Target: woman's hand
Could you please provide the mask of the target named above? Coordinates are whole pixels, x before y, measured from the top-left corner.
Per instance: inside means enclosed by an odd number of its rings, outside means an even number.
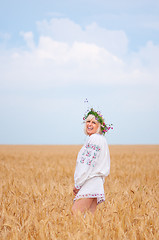
[[[78,192],[80,190],[76,188],[75,187],[74,185],[73,192],[75,196]]]

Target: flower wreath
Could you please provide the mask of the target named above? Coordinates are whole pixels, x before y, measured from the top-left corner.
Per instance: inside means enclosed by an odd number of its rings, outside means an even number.
[[[84,122],[86,120],[89,115],[94,115],[96,120],[101,124],[101,130],[103,135],[107,132],[109,131],[107,130],[113,129],[113,125],[111,124],[105,124],[103,117],[99,111],[95,111],[92,107],[91,109],[87,111],[83,118]]]

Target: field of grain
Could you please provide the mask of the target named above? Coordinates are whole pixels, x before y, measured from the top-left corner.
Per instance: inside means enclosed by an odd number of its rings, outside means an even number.
[[[98,206],[96,213],[94,217],[88,213],[85,219],[82,215],[75,219],[71,213],[73,198],[72,190],[74,183],[73,177],[75,168],[76,159],[80,146],[6,146],[0,145],[0,240],[14,239],[16,240],[20,239],[25,240],[30,239],[43,240],[48,239],[57,240],[66,240],[70,239],[81,240],[106,240],[117,239],[122,240],[126,239],[135,240],[148,240],[159,239],[159,145],[153,146],[110,146],[111,162],[111,174],[106,178],[105,185],[105,189],[106,201]]]

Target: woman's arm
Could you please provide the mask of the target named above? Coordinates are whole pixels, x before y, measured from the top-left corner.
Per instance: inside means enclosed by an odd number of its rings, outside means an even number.
[[[76,168],[74,176],[75,182],[75,189],[79,189],[80,189],[85,182],[89,177],[92,171],[95,167],[96,166],[96,162],[100,153],[101,149],[100,145],[98,140],[99,140],[98,136],[91,136],[87,144],[83,147],[83,151],[80,151],[79,155],[78,155]],[[74,190],[76,191],[78,190]]]

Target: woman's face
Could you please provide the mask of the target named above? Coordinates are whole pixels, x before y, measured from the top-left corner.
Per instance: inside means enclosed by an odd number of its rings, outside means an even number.
[[[96,133],[98,129],[99,125],[98,121],[94,119],[90,119],[92,120],[87,120],[86,123],[86,131],[89,136]]]

